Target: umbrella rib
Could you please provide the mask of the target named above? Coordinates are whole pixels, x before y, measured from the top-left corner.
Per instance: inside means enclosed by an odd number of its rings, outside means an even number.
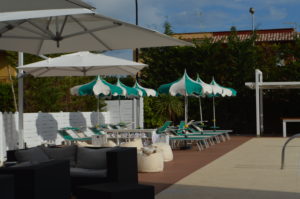
[[[45,38],[39,37],[33,37],[19,36],[1,36],[1,38],[14,39],[40,39],[40,40]]]
[[[89,71],[94,71],[92,69],[96,67],[92,66],[90,67],[84,67],[83,70],[80,71],[84,72],[85,72],[85,73]]]
[[[68,17],[69,16],[65,16],[64,21],[61,28],[59,35],[61,36],[64,30],[64,28],[66,24]]]
[[[38,51],[37,55],[38,53],[40,56],[42,48],[44,41],[44,39],[41,39],[39,47],[37,53]]]
[[[44,41],[44,39],[41,39],[41,41],[37,52],[39,53],[37,54],[41,54],[42,48]],[[46,30],[50,30],[49,29],[52,19],[52,17],[49,17],[49,19],[47,23]]]
[[[43,74],[47,72],[49,69],[47,68],[40,68],[38,69],[29,70],[28,73],[31,74],[36,74],[33,76],[39,77]]]
[[[128,73],[132,74],[133,73],[125,69],[121,66],[118,66],[116,67],[123,71],[127,73]]]
[[[100,39],[94,34],[92,33],[98,31],[105,30],[118,27],[122,25],[121,23],[113,22],[113,24],[108,26],[100,27],[93,29],[90,30],[87,28],[75,18],[72,16],[70,16],[76,23],[82,27],[84,31],[68,35],[64,36],[64,38],[72,37],[75,36],[88,33],[95,39],[105,47],[109,50],[111,50],[111,48]]]
[[[26,22],[26,20],[22,20],[22,21],[16,24],[4,23],[4,24],[8,25],[6,26],[0,30],[0,33],[1,35],[15,28],[15,27],[20,25]]]
[[[47,27],[47,30],[44,29],[36,24],[29,20],[28,19],[28,23],[35,27],[44,33],[48,35],[53,38],[56,36],[49,30],[49,27]]]
[[[126,72],[127,76],[129,74],[130,75],[134,73],[129,70],[125,70],[127,69],[121,68],[124,66],[104,66],[100,68],[102,69],[100,70],[103,70],[107,68],[114,67],[115,67],[125,72]],[[94,67],[90,67],[90,69],[86,71],[96,71],[100,69],[95,67]]]
[[[83,28],[85,32],[83,33],[88,33],[101,44],[107,49],[110,50],[112,50],[109,46],[100,39],[94,34],[92,33],[94,32],[88,32],[88,28],[87,28],[74,17],[72,15],[71,17],[77,24]],[[110,28],[114,28],[116,26],[107,26],[105,27],[100,27],[102,28],[98,31],[108,29]]]
[[[37,77],[41,76],[49,71],[48,67],[44,69],[46,70],[44,71],[43,71],[37,75],[36,74]]]
[[[52,16],[51,18],[50,16],[47,24],[46,29],[49,30],[51,28],[49,28],[52,20]]]
[[[93,33],[90,33],[94,39],[95,39],[100,43],[108,50],[113,50],[99,38]]]
[[[23,30],[33,33],[39,35],[43,37],[45,37],[47,36],[41,33],[25,27],[20,26],[23,24],[19,24],[13,27],[16,27]],[[6,24],[11,25],[9,23]]]

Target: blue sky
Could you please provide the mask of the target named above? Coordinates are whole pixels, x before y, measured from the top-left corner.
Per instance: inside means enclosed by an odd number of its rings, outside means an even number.
[[[162,24],[167,20],[171,23],[174,32],[204,32],[229,30],[231,26],[236,26],[238,30],[247,29],[251,29],[251,16],[248,9],[252,6],[255,10],[255,26],[259,29],[292,27],[292,24],[284,24],[287,23],[295,23],[299,22],[300,12],[298,11],[300,7],[300,0],[235,0],[138,0],[139,6],[139,17],[140,25],[149,28],[162,31]],[[135,23],[135,0],[83,0],[95,6],[98,13],[125,21],[132,23]]]
[[[300,12],[298,11],[300,7],[300,0],[212,0],[138,0],[139,8],[139,25],[162,32],[163,30],[163,24],[166,20],[171,23],[173,31],[177,33],[194,32],[229,31],[231,26],[235,26],[239,30],[251,29],[252,19],[248,9],[252,6],[255,10],[254,19],[255,17],[255,29],[288,28],[300,25]],[[135,23],[135,0],[83,0],[97,8],[95,12],[131,23]]]

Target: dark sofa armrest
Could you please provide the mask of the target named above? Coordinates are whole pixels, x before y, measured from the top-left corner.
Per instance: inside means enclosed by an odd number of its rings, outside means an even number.
[[[70,176],[69,161],[65,160],[51,160],[53,161],[43,162],[31,165],[15,167],[8,167],[0,168],[0,174],[13,174],[15,182],[14,186],[16,199],[26,198],[30,198],[34,199],[38,198],[49,199],[68,199],[70,196]]]
[[[138,179],[137,160],[137,149],[134,147],[118,147],[113,150],[107,152],[107,173],[108,181],[112,182],[125,183],[138,183]]]

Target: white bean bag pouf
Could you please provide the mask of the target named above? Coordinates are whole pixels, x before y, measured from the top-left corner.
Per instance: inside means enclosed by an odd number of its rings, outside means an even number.
[[[123,147],[136,147],[138,151],[139,150],[143,147],[143,145],[142,141],[139,137],[139,139],[134,139],[133,141],[121,143],[120,146]]]
[[[114,147],[118,145],[114,144],[116,143],[110,140],[107,141],[107,142],[100,146],[105,147]]]
[[[164,163],[162,155],[160,152],[156,152],[148,155],[143,153],[138,153],[138,171],[141,172],[159,172],[163,171],[164,167]]]
[[[152,146],[156,146],[159,152],[160,151],[162,153],[164,161],[166,162],[174,160],[173,159],[173,153],[171,148],[169,144],[165,143],[154,143],[156,144],[152,144]]]

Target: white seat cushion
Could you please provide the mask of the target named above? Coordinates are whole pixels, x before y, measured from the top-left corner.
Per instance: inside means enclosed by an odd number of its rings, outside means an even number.
[[[164,163],[162,154],[159,152],[155,152],[157,153],[153,153],[149,155],[147,155],[142,153],[138,153],[138,171],[141,172],[159,172],[163,171],[164,167]]]
[[[156,143],[151,146],[156,146],[159,152],[160,151],[162,153],[164,161],[166,162],[174,160],[173,159],[173,153],[171,148],[169,144],[165,143]]]

